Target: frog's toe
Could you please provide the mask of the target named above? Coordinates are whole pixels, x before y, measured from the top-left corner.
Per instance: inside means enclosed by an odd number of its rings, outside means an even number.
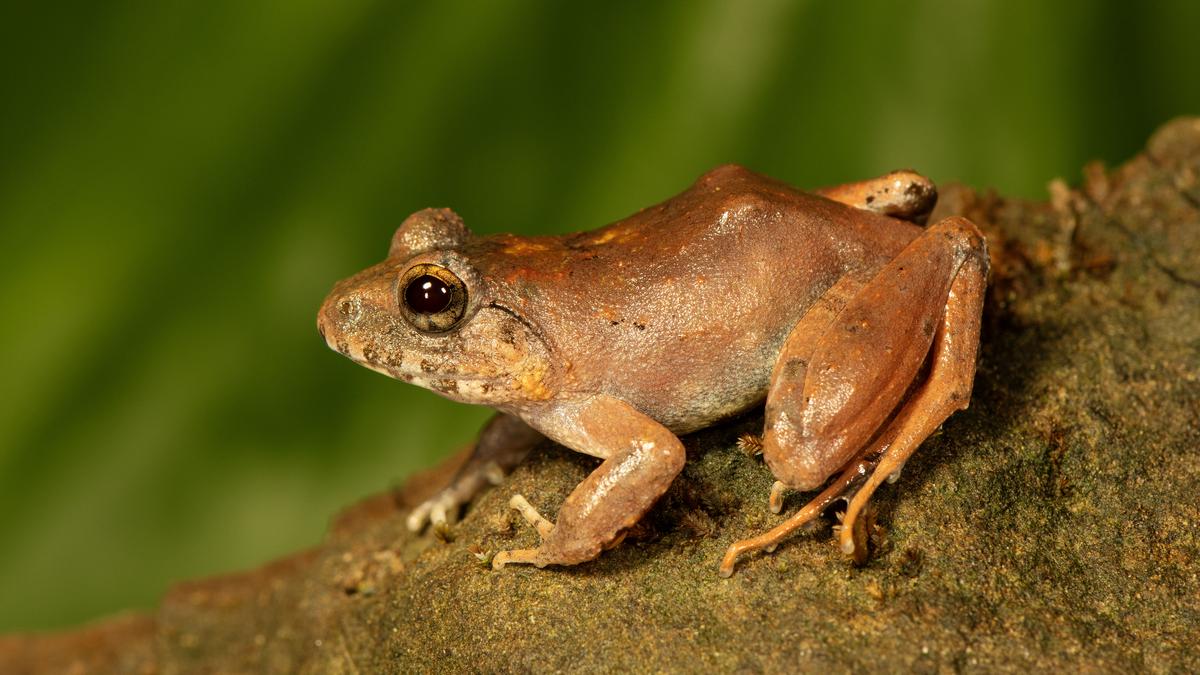
[[[434,503],[429,516],[429,521],[432,528],[439,530],[446,530],[456,522],[459,504],[449,499],[439,499]]]
[[[410,513],[406,521],[407,528],[412,532],[418,532],[422,530],[428,520],[432,507],[432,501],[426,501],[415,507]]]
[[[514,494],[509,501],[509,506],[520,513],[530,525],[534,527],[543,540],[547,538],[554,529],[554,523],[545,518],[529,503],[525,497],[519,494]]]
[[[834,533],[839,550],[856,565],[861,566],[865,564],[871,556],[872,548],[878,548],[877,533],[879,529],[875,523],[875,514],[873,506],[869,504],[859,514],[850,516],[847,523],[847,513],[839,512],[837,515],[840,525],[834,526]]]
[[[501,551],[495,555],[492,561],[493,569],[499,570],[507,564],[532,564],[540,568],[546,565],[560,562],[559,557],[552,553],[544,550],[545,541],[555,529],[555,524],[541,515],[528,501],[523,495],[515,494],[509,499],[509,506],[520,513],[529,524],[534,527],[543,542],[543,546],[536,549],[525,549]]]
[[[427,524],[439,532],[448,532],[449,528],[456,520],[461,501],[455,491],[448,489],[423,502],[413,509],[406,521],[407,528],[413,532],[419,532],[424,529]]]
[[[776,481],[772,487],[769,496],[769,507],[772,513],[779,514],[783,509],[783,503],[787,486],[781,481]]]
[[[507,550],[498,552],[492,559],[492,566],[494,570],[499,570],[507,564],[531,564],[542,568],[546,563],[539,561],[539,553],[538,549],[520,549],[518,550]]]

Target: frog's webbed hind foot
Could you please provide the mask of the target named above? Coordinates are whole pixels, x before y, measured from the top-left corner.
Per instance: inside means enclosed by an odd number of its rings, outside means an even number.
[[[745,553],[761,550],[772,552],[778,544],[800,529],[809,525],[831,505],[846,494],[849,489],[875,466],[875,461],[862,457],[851,462],[819,495],[781,524],[761,535],[735,542],[729,547],[720,564],[719,573],[722,577],[732,576],[738,557]],[[774,499],[776,490],[772,488],[772,499]],[[780,486],[781,482],[777,481],[775,485]]]
[[[937,200],[937,191],[933,181],[911,170],[899,170],[874,178],[815,190],[814,193],[853,207],[920,224],[925,223]]]

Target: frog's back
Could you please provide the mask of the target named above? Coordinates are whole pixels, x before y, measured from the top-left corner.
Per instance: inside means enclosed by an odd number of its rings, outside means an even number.
[[[521,238],[508,235],[485,240],[489,255],[480,257],[494,267],[484,274],[506,286],[498,290],[555,343],[553,347],[570,366],[566,385],[622,397],[679,432],[698,428],[753,405],[763,397],[774,360],[789,331],[815,301],[844,275],[867,280],[921,231],[915,226],[827,200],[735,166],[723,166],[704,174],[684,193],[598,230],[558,237]]]

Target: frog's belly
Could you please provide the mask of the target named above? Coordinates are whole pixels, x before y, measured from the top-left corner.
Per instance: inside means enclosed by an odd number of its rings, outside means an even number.
[[[646,401],[641,405],[633,404],[676,434],[684,434],[704,428],[758,406],[765,400],[768,378],[764,378],[760,386],[733,388],[723,388],[719,382],[707,385],[680,387],[676,397],[666,405],[656,405],[657,401]]]
[[[711,425],[761,404],[765,398],[774,362],[788,331],[778,328],[773,335],[761,335],[747,330],[737,337],[718,332],[684,345],[676,343],[677,349],[652,349],[641,352],[633,351],[615,359],[602,387],[608,393],[624,400],[676,433],[688,433]]]

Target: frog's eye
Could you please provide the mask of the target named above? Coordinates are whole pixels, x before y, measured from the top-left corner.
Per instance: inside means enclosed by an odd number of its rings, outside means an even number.
[[[460,278],[445,267],[428,263],[420,263],[410,268],[402,274],[397,289],[400,308],[406,319],[417,329],[428,332],[441,332],[451,329],[462,319],[467,307],[467,288]]]

